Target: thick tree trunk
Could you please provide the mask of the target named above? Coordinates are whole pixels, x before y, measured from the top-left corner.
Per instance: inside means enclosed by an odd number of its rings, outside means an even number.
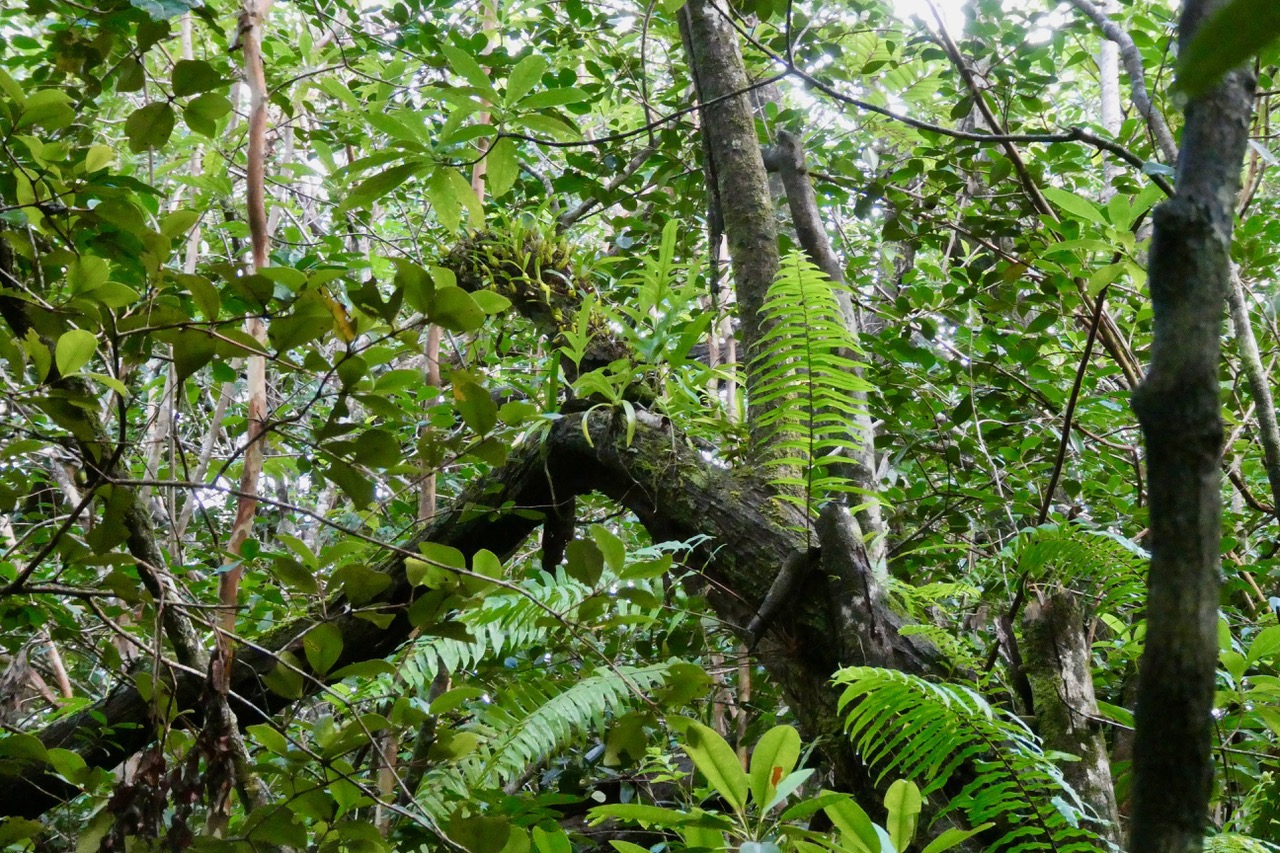
[[[1138,853],[1185,853],[1201,849],[1212,777],[1210,748],[1215,673],[1221,519],[1219,343],[1231,273],[1230,251],[1235,199],[1250,122],[1254,81],[1238,70],[1211,92],[1188,103],[1178,167],[1176,195],[1157,209],[1149,272],[1154,318],[1154,335],[1149,372],[1132,400],[1143,429],[1148,456],[1152,550],[1146,647],[1141,664],[1136,723],[1134,803],[1132,814],[1132,849]],[[1224,3],[1215,0],[1187,0],[1181,23],[1180,42],[1184,51],[1199,22]]]
[[[1023,656],[1034,699],[1034,709],[1038,732],[1046,748],[1078,756],[1080,760],[1063,764],[1063,775],[1080,796],[1107,825],[1098,834],[1120,847],[1122,840],[1110,762],[1099,716],[1091,669],[1091,650],[1085,634],[1081,611],[1074,595],[1063,590],[1029,603],[1023,615]]]
[[[764,332],[759,315],[768,289],[778,272],[780,264],[772,202],[748,90],[749,86],[735,31],[708,0],[689,0],[680,11],[680,25],[698,98],[705,105],[702,131],[706,137],[715,185],[708,188],[722,216],[729,249],[742,334],[743,362],[748,365],[757,354],[757,343]],[[755,404],[751,398],[751,373],[747,379],[749,421],[754,421]],[[756,446],[752,452],[767,453],[767,448]]]

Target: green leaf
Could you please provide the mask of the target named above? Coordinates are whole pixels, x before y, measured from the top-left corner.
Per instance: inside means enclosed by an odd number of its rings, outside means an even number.
[[[471,732],[445,731],[437,733],[437,743],[431,747],[428,756],[432,761],[440,762],[456,760],[476,751],[480,742],[478,736]]]
[[[801,746],[800,736],[792,726],[780,725],[771,729],[761,737],[751,755],[749,776],[752,801],[762,807],[771,801],[774,790],[781,780],[791,773],[799,757]]]
[[[60,375],[67,376],[73,374],[88,362],[96,354],[97,342],[97,337],[88,331],[77,329],[73,329],[61,335],[58,340],[55,351],[55,362]]]
[[[397,670],[392,664],[383,660],[374,660],[354,663],[343,667],[330,674],[330,680],[335,681],[347,678],[356,678],[364,680],[368,680],[382,676],[395,675]]]
[[[1232,0],[1200,25],[1179,63],[1176,86],[1192,98],[1202,95],[1218,83],[1224,74],[1254,56],[1280,35],[1280,5],[1272,0]]]
[[[439,170],[437,174],[443,174],[444,178],[451,186],[453,197],[457,199],[459,203],[467,209],[470,219],[470,225],[474,228],[480,228],[484,223],[483,208],[469,179],[456,169],[448,168]]]
[[[1105,226],[1109,224],[1094,202],[1063,189],[1052,187],[1046,187],[1042,189],[1043,195],[1057,207],[1074,219]]]
[[[413,160],[389,168],[365,180],[339,204],[338,209],[341,212],[368,206],[384,196],[424,169],[424,165],[421,161]]]
[[[425,314],[429,311],[435,288],[433,277],[426,269],[404,258],[390,258],[396,268],[394,279],[394,286],[403,292],[405,301],[412,308]]]
[[[180,97],[198,94],[219,87],[225,82],[221,75],[206,61],[183,59],[175,63],[171,77],[171,82],[174,95]]]
[[[324,471],[325,476],[341,488],[344,493],[353,501],[357,508],[363,508],[373,501],[375,494],[374,484],[367,477],[352,466],[338,459],[331,459],[328,466]]]
[[[914,838],[922,805],[922,799],[919,789],[912,781],[899,779],[891,784],[885,796],[884,802],[887,812],[886,828],[897,851],[904,851]]]
[[[566,556],[565,572],[572,578],[592,588],[599,580],[602,575],[604,563],[604,557],[599,547],[591,540],[575,539],[568,543],[565,550]]]
[[[274,668],[263,677],[263,681],[270,690],[285,698],[296,699],[302,697],[304,681],[302,673],[298,669],[299,661],[291,652],[283,651],[277,655],[279,661]]]
[[[637,823],[645,827],[676,828],[687,824],[698,818],[683,811],[638,803],[619,803],[595,807],[589,810],[589,821],[593,826],[611,818],[624,821]]]
[[[880,838],[870,818],[860,806],[847,796],[843,796],[823,809],[835,826],[841,830],[847,843],[852,847],[855,853],[881,853]]]
[[[621,573],[625,565],[626,549],[622,540],[607,528],[599,524],[594,524],[589,528],[592,538],[603,555],[605,563],[613,573],[617,574]]]
[[[1273,625],[1262,630],[1253,640],[1250,645],[1247,657],[1251,664],[1263,659],[1275,656],[1280,650],[1280,626]]]
[[[145,12],[155,21],[160,21],[175,18],[193,11],[201,9],[204,5],[204,0],[129,0],[130,5]]]
[[[612,847],[620,853],[650,853],[649,849],[631,842],[620,840],[611,839],[609,842]]]
[[[532,94],[523,99],[518,105],[520,109],[533,110],[584,102],[589,99],[587,93],[575,87],[567,87],[540,91]]]
[[[482,326],[486,315],[485,312],[471,295],[458,286],[437,287],[429,303],[428,319],[452,332],[465,333],[477,330]]]
[[[542,134],[556,140],[567,141],[577,141],[581,139],[581,133],[579,129],[561,117],[538,113],[534,113],[518,117],[518,121],[536,134]]]
[[[0,737],[0,757],[10,758],[25,762],[45,763],[48,759],[47,749],[39,739],[33,735],[22,733],[8,733]]]
[[[425,185],[424,189],[438,220],[449,231],[456,230],[461,223],[461,199],[457,196],[453,182],[449,179],[448,173],[454,170],[442,167],[432,172]]]
[[[371,428],[361,433],[356,443],[354,458],[357,463],[376,468],[390,468],[403,461],[400,443],[394,434],[382,428]]]
[[[465,371],[455,370],[451,376],[452,394],[457,408],[467,426],[475,432],[481,435],[487,434],[496,426],[498,407],[487,390]]]
[[[921,853],[942,853],[991,828],[994,824],[989,821],[976,827],[966,830],[951,828],[944,831],[926,846]]]
[[[517,102],[535,86],[548,67],[548,62],[543,56],[535,54],[524,58],[514,67],[508,80],[504,102],[509,106]]]
[[[498,853],[503,850],[511,833],[511,825],[508,818],[501,816],[478,816],[464,817],[456,816],[450,819],[446,827],[448,837],[471,853]]]
[[[107,167],[114,161],[115,157],[114,151],[108,146],[102,145],[93,145],[87,149],[84,161],[84,170],[86,174],[91,174]]]
[[[343,638],[341,630],[333,623],[322,622],[307,632],[303,639],[303,646],[306,657],[313,670],[320,675],[326,674],[338,660],[343,649]]]
[[[467,565],[466,558],[460,550],[451,546],[428,541],[418,543],[418,551],[428,560],[439,565],[456,569],[465,569]]]
[[[172,355],[177,376],[179,383],[192,375],[216,356],[217,345],[214,339],[209,335],[197,329],[183,329],[178,332],[172,348]]]
[[[450,44],[443,44],[441,49],[453,70],[470,84],[483,92],[491,102],[497,103],[498,98],[486,73],[477,61],[468,53]]]
[[[512,188],[518,176],[519,170],[517,155],[517,147],[513,139],[504,137],[496,141],[489,149],[486,155],[486,166],[485,179],[490,195],[495,198],[501,197]]]
[[[21,108],[26,104],[27,99],[23,89],[14,78],[2,69],[0,69],[0,93],[9,99],[16,107]]]
[[[175,113],[171,104],[166,101],[162,101],[149,104],[135,111],[127,118],[124,126],[130,149],[135,153],[140,153],[148,149],[163,146],[169,139],[175,124]]]
[[[200,220],[200,213],[194,210],[183,208],[168,213],[161,219],[160,232],[165,236],[171,239],[175,239],[186,234]]]
[[[177,274],[174,279],[190,294],[205,320],[212,321],[217,320],[221,305],[221,297],[219,292],[209,279],[203,276],[191,274]]]
[[[121,93],[127,93],[140,91],[144,88],[146,81],[145,63],[135,57],[127,57],[120,63],[116,78],[116,92]]]
[[[784,801],[806,781],[815,772],[815,768],[804,768],[790,773],[781,781],[777,785],[773,797],[764,805],[765,811],[769,811]]]
[[[749,785],[747,775],[743,770],[737,755],[725,740],[715,730],[695,721],[691,721],[684,731],[683,746],[698,769],[713,787],[737,813],[742,813],[746,806]]]
[[[217,121],[231,112],[233,106],[230,100],[220,93],[208,92],[193,98],[184,108],[183,117],[188,127],[193,131],[210,138],[217,137]]]
[[[563,829],[557,827],[549,831],[544,829],[540,826],[535,826],[532,831],[533,844],[540,853],[573,853],[572,845],[567,835]]]
[[[105,259],[91,255],[81,255],[70,263],[67,270],[67,280],[73,294],[80,295],[89,293],[106,283],[110,274],[110,267]]]
[[[84,759],[77,753],[67,749],[57,748],[52,748],[47,751],[48,761],[55,771],[70,781],[75,782],[80,778],[86,769],[87,765]]]
[[[0,846],[7,847],[21,841],[33,838],[45,831],[44,825],[38,821],[17,817],[9,817],[0,822]],[[23,845],[23,849],[27,849],[27,845]]]
[[[306,826],[290,809],[279,805],[268,805],[255,810],[245,822],[246,827],[245,836],[248,840],[251,849],[301,848],[307,845],[308,834]]]
[[[76,118],[71,96],[60,89],[40,89],[28,96],[14,128],[21,129],[35,125],[39,125],[49,130],[56,130],[67,126]]]
[[[488,549],[480,549],[473,554],[471,567],[472,575],[465,575],[461,577],[462,584],[469,594],[480,594],[493,587],[485,578],[500,579],[504,577],[504,572],[501,560]]]
[[[491,290],[480,290],[470,294],[472,298],[481,308],[485,315],[490,316],[504,312],[512,306],[511,300]]]
[[[331,577],[330,585],[338,585],[353,605],[360,606],[370,602],[391,584],[390,576],[365,565],[354,563],[347,563],[335,571]]]

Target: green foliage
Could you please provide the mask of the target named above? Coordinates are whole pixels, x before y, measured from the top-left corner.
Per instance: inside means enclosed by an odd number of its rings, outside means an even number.
[[[1178,85],[1190,98],[1202,95],[1216,84],[1226,72],[1252,58],[1280,36],[1280,9],[1266,0],[1233,0],[1218,8],[1202,23],[1179,62]]]
[[[733,583],[705,501],[681,508],[677,530],[648,529],[611,499],[581,494],[563,566],[544,565],[533,542],[498,555],[416,546],[420,490],[430,476],[443,514],[466,491],[465,521],[503,525],[547,510],[488,500],[512,452],[546,436],[569,396],[611,410],[620,431],[661,416],[712,465],[753,473],[747,406],[765,402],[764,435],[779,450],[771,470],[786,499],[809,506],[847,491],[848,422],[864,392],[876,427],[877,498],[887,514],[891,594],[918,637],[934,641],[959,668],[977,666],[1018,582],[1067,585],[1090,596],[1095,676],[1104,716],[1129,725],[1129,684],[1141,648],[1146,472],[1128,402],[1131,384],[1109,349],[1095,345],[1077,384],[1096,296],[1140,365],[1150,338],[1145,239],[1165,160],[1136,111],[1110,137],[1126,159],[1074,142],[989,145],[943,132],[973,128],[977,97],[928,29],[886,0],[734,3],[757,22],[743,48],[750,75],[773,73],[782,56],[823,84],[756,101],[761,142],[784,127],[805,129],[810,178],[865,327],[849,341],[832,285],[791,252],[769,297],[755,399],[743,402],[743,365],[725,362],[742,319],[731,286],[710,294],[705,189],[675,0],[627,9],[570,0],[537,7],[502,4],[495,22],[448,3],[275,4],[263,28],[269,100],[269,266],[247,275],[243,76],[233,0],[33,0],[0,8],[0,531],[1,771],[46,764],[85,794],[40,818],[0,824],[2,848],[441,849],[445,835],[469,848],[568,853],[586,841],[557,827],[562,812],[607,789],[688,846],[868,850],[907,846],[919,788],[925,815],[958,758],[974,755],[990,787],[952,801],[952,810],[1052,832],[1054,778],[1029,739],[962,689],[903,685],[861,740],[891,738],[888,798],[884,832],[844,793],[816,793],[803,773],[820,760],[787,724],[803,697],[780,694],[777,658],[744,660],[721,622],[756,591]],[[1274,739],[1280,728],[1280,632],[1268,601],[1280,558],[1269,539],[1268,482],[1250,397],[1237,388],[1239,337],[1228,337],[1223,392],[1228,460],[1214,806],[1225,822],[1209,849],[1254,849],[1278,839]],[[268,805],[233,809],[225,839],[203,831],[223,747],[198,740],[161,680],[137,675],[176,656],[167,620],[186,613],[205,651],[223,574],[244,568],[236,633],[253,645],[291,643],[261,675],[274,696],[307,696],[246,733],[248,766],[266,783]],[[1013,135],[1098,124],[1094,31],[1072,7],[971,0],[947,28],[964,58],[1000,57],[982,74],[982,95]],[[135,724],[166,735],[122,780],[68,749],[38,747],[31,733],[136,682],[150,708]],[[1260,123],[1233,253],[1260,320],[1275,319],[1280,241],[1271,140]],[[1179,71],[1187,90],[1258,51],[1261,91],[1275,91],[1274,5],[1239,0],[1206,26]],[[267,356],[269,441],[251,538],[236,558],[226,553],[252,419],[244,401],[245,358]],[[1179,130],[1168,66],[1177,20],[1170,2],[1140,0],[1113,13],[1145,67],[1152,104]],[[414,639],[377,657],[335,627],[353,615],[364,629],[414,625]],[[661,720],[724,712],[731,735],[670,739]],[[1024,529],[1040,513],[1069,403],[1073,422],[1046,528]],[[1020,800],[992,760],[1003,755],[1039,787]],[[442,331],[439,388],[426,383],[428,324]],[[634,496],[662,477],[697,473],[663,468],[610,487]],[[804,835],[803,822],[820,811],[839,827],[828,839]],[[670,790],[686,755],[700,767],[697,788]],[[140,520],[155,528],[158,554],[132,552]],[[374,604],[391,584],[403,559],[408,598]],[[1256,323],[1265,364],[1278,353],[1274,324]],[[990,706],[1009,699],[998,669],[981,690]],[[266,318],[265,346],[243,331],[248,317]],[[745,743],[757,745],[744,772],[728,757]],[[925,720],[930,702],[960,735]],[[164,578],[159,593],[143,583],[149,564]],[[1051,219],[1032,202],[1032,185],[1055,210]]]
[[[861,807],[848,795],[825,790],[808,797],[800,793],[814,768],[795,769],[802,750],[798,733],[790,726],[776,726],[763,734],[752,751],[748,776],[733,748],[714,730],[694,720],[671,720],[672,726],[681,733],[682,746],[713,795],[722,798],[730,814],[696,805],[683,809],[627,804],[597,806],[591,810],[591,820],[596,823],[612,818],[675,834],[682,841],[672,848],[678,850],[732,850],[778,853],[785,851],[839,851],[843,853],[905,853],[914,843],[922,802],[920,790],[910,781],[899,779],[890,786],[883,801],[887,817],[884,827],[875,825]],[[943,853],[990,825],[971,831],[949,831],[938,836],[923,849],[928,853]],[[800,823],[821,810],[835,827],[836,833],[809,831]],[[631,845],[616,849],[630,851]]]
[[[591,733],[602,731],[609,716],[618,716],[672,679],[688,675],[667,662],[642,667],[614,666],[566,679],[526,677],[498,692],[484,694],[466,702],[462,708],[474,714],[471,722],[442,732],[428,756],[432,763],[417,794],[427,812],[442,816],[480,791],[498,789],[547,759],[555,758]]]
[[[935,684],[903,672],[865,667],[841,669],[834,681],[845,686],[839,701],[852,740],[860,755],[884,778],[899,774],[922,783],[924,796],[944,791],[962,765],[973,770],[958,793],[951,793],[943,812],[961,812],[972,827],[989,822],[999,834],[990,849],[1005,851],[1072,849],[1106,849],[1106,843],[1087,827],[1092,818],[1028,728],[1018,720],[995,711],[975,690],[959,684]]]
[[[858,376],[863,365],[853,357],[859,350],[840,311],[834,285],[819,269],[797,252],[785,257],[761,311],[763,334],[751,369],[755,378],[752,405],[762,408],[759,424],[774,455],[767,460],[783,499],[807,507],[851,489],[838,470],[858,448],[850,429],[853,418],[866,412],[857,395],[874,389]]]
[[[1058,585],[1082,592],[1093,600],[1098,611],[1113,614],[1131,614],[1141,609],[1146,599],[1145,583],[1149,554],[1133,541],[1110,531],[1092,530],[1072,524],[1051,524],[1023,531],[1011,539],[995,560],[1012,573],[1002,573],[1004,577],[1023,578],[1031,584]]]

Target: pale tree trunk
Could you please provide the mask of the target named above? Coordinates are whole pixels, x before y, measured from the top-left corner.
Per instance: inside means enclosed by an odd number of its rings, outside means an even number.
[[[1140,667],[1135,742],[1131,848],[1137,853],[1187,853],[1201,849],[1212,782],[1211,740],[1217,645],[1221,519],[1221,471],[1222,427],[1218,378],[1223,317],[1232,274],[1230,256],[1235,201],[1250,124],[1254,83],[1248,73],[1237,69],[1212,91],[1187,102],[1174,196],[1155,211],[1149,275],[1154,321],[1150,368],[1132,401],[1145,437],[1149,470],[1151,561],[1146,643]],[[1203,19],[1226,4],[1220,0],[1186,0],[1178,39],[1183,52]]]
[[[1100,88],[1100,123],[1110,138],[1117,138],[1121,130],[1122,116],[1119,73],[1120,51],[1117,42],[1104,38],[1100,44],[1097,58]],[[1112,158],[1103,156],[1103,181],[1102,200],[1107,202],[1115,193],[1112,183],[1122,172],[1121,166]],[[1120,9],[1117,0],[1102,0],[1100,7],[1105,14],[1113,14]]]
[[[233,644],[240,581],[244,572],[242,548],[252,534],[262,467],[266,425],[266,356],[254,354],[247,358],[246,371],[248,401],[247,434],[236,514],[227,549],[240,559],[220,576],[219,597],[222,610],[217,637],[217,651],[209,670],[214,702],[203,735],[215,744],[222,740],[228,745],[225,763],[210,757],[206,773],[210,806],[207,828],[211,835],[225,836],[230,816],[230,793],[236,786],[247,809],[257,808],[268,800],[265,789],[251,768],[248,752],[228,700],[234,656]],[[265,187],[267,111],[267,89],[261,49],[262,28],[272,0],[244,0],[239,19],[238,43],[243,57],[245,78],[250,96],[248,148],[246,176],[246,211],[250,234],[253,271],[259,271],[268,265],[269,237]],[[265,347],[267,326],[259,315],[246,320],[246,332]]]

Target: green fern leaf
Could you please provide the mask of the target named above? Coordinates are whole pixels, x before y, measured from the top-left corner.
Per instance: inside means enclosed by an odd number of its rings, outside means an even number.
[[[842,319],[834,283],[798,252],[787,255],[760,311],[765,331],[752,364],[752,404],[762,412],[758,424],[773,455],[768,461],[773,473],[771,481],[783,499],[813,508],[817,501],[853,488],[837,471],[858,448],[852,428],[853,417],[861,412],[855,395],[872,389],[858,374],[863,365],[852,356],[860,351]]]
[[[902,777],[919,783],[925,796],[941,790],[963,766],[971,777],[943,811],[963,810],[970,826],[992,821],[1004,833],[991,849],[1007,852],[1029,850],[1107,850],[1107,843],[1086,827],[1094,819],[1028,729],[1019,721],[996,712],[976,691],[958,684],[935,684],[904,672],[866,667],[843,669],[834,680],[847,686],[839,701],[852,742],[861,756],[879,773],[879,778]]]

